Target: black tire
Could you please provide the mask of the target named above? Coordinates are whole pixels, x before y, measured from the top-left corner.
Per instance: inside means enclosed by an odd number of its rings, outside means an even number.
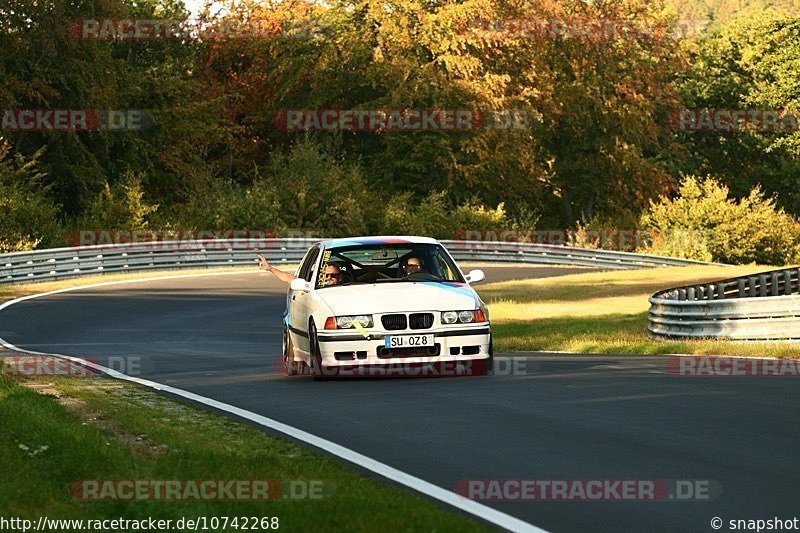
[[[311,373],[315,381],[319,381],[325,379],[318,339],[317,338],[317,331],[313,322],[310,322],[308,331],[309,337],[309,355],[311,366]]]
[[[300,375],[302,367],[300,362],[294,360],[293,353],[293,347],[291,341],[291,337],[288,328],[284,327],[283,332],[283,359],[285,372],[287,376],[291,376]]]

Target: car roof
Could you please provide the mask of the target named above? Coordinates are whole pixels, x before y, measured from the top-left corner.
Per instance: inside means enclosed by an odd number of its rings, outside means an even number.
[[[414,244],[440,244],[437,240],[429,237],[413,236],[365,236],[361,237],[352,237],[327,240],[322,242],[326,249],[331,249],[354,246],[365,245],[391,245]]]

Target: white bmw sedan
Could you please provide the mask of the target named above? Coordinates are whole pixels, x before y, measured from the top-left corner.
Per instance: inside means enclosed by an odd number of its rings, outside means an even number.
[[[296,272],[288,293],[283,336],[284,359],[287,375],[298,374],[307,365],[316,379],[330,376],[385,375],[470,375],[485,374],[491,370],[493,353],[491,333],[487,308],[470,285],[484,279],[483,271],[475,270],[464,276],[446,249],[437,240],[421,237],[359,237],[319,242],[309,249]]]

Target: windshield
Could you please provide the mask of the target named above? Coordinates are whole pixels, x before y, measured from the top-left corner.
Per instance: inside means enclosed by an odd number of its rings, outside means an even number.
[[[464,282],[461,274],[442,246],[437,244],[424,244],[405,243],[401,244],[375,244],[351,246],[327,250],[323,255],[320,273],[335,272],[336,276],[317,276],[317,289],[340,285],[349,285],[375,283],[430,282]]]

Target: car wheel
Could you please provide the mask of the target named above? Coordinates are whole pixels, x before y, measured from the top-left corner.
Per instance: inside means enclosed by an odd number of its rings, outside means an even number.
[[[317,331],[313,321],[309,325],[308,335],[309,333],[309,355],[311,367],[311,372],[314,380],[318,381],[324,379],[324,374],[322,365],[322,361],[319,344],[317,337]]]
[[[285,372],[287,376],[294,376],[301,373],[301,363],[294,360],[293,347],[288,329],[289,328],[284,327],[283,332],[283,355]]]

